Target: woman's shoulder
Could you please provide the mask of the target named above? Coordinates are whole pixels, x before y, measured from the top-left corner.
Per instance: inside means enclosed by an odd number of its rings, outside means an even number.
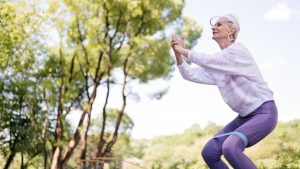
[[[250,53],[246,46],[241,42],[236,42],[234,43],[230,46],[228,48],[229,51],[233,51],[245,53],[246,51],[246,53]]]
[[[235,48],[246,48],[246,46],[241,42],[237,42],[233,43],[230,47]]]
[[[239,42],[236,42],[234,43],[225,50],[223,50],[223,54],[227,56],[229,56],[235,58],[235,57],[241,59],[243,58],[249,60],[247,59],[252,58],[252,54],[251,53],[243,43]]]

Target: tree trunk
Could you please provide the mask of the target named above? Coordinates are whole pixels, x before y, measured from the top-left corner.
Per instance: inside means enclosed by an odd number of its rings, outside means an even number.
[[[47,161],[48,155],[46,145],[46,143],[44,143],[43,147],[44,145],[43,149],[44,147],[44,169],[47,169]]]
[[[54,151],[51,162],[51,169],[61,169],[62,167],[61,155],[62,151],[62,126],[61,115],[58,115],[56,130],[55,129],[56,143],[57,144],[54,148]]]
[[[23,152],[21,152],[21,165],[20,169],[24,169],[25,168],[24,165],[24,159]]]
[[[85,160],[86,158],[87,143],[88,135],[88,131],[90,124],[91,112],[87,114],[87,118],[84,123],[85,127],[84,135],[81,139],[81,142],[83,146],[82,147],[80,158],[82,160]],[[84,161],[83,162],[83,168],[87,167],[86,166],[86,162]]]
[[[8,158],[4,167],[4,169],[9,169],[9,167],[13,160],[16,154],[16,152],[15,151],[11,151],[11,153]]]
[[[60,47],[59,51],[60,59],[59,63],[60,73],[60,79],[61,83],[59,86],[59,97],[58,102],[57,115],[55,133],[55,138],[56,144],[54,148],[54,151],[51,162],[51,169],[62,169],[62,159],[61,161],[62,150],[63,132],[64,132],[63,127],[63,110],[64,112],[63,103],[64,105],[63,100],[65,93],[65,81],[63,73],[64,64],[63,61],[63,57],[62,50]]]
[[[48,156],[47,149],[47,137],[46,139],[47,134],[49,119],[50,118],[48,118],[51,111],[49,106],[47,98],[45,89],[43,89],[43,97],[45,101],[47,109],[46,113],[46,117],[44,123],[44,127],[42,131],[43,148],[43,153],[44,151],[43,155],[44,161],[44,169],[47,169],[47,160]]]
[[[51,162],[51,169],[61,169],[62,167],[61,155],[62,151],[62,145],[63,129],[61,115],[62,117],[62,111],[61,106],[62,108],[61,104],[58,109],[57,122],[56,128],[55,130],[55,134],[56,146],[54,148],[53,154]]]
[[[56,147],[56,148],[52,157],[51,162],[51,169],[55,169],[58,168],[56,169],[60,168],[58,167],[60,162],[59,163],[60,159],[59,157],[60,155],[60,150],[61,152],[60,147]]]

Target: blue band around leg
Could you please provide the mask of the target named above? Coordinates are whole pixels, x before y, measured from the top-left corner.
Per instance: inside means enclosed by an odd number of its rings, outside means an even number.
[[[239,136],[243,141],[245,145],[246,148],[248,144],[248,140],[246,136],[242,133],[237,131],[233,131],[233,132],[226,133],[218,135],[212,138],[217,138],[230,135],[233,134]]]
[[[240,137],[243,141],[245,143],[245,147],[247,147],[248,143],[248,139],[247,138],[243,133],[236,131],[232,132],[231,133],[236,135]]]

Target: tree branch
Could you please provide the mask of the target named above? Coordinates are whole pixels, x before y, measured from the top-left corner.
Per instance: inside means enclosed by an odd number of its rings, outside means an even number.
[[[90,100],[90,97],[88,89],[88,81],[89,69],[90,65],[89,60],[88,53],[83,43],[84,39],[80,29],[80,27],[77,16],[76,17],[76,23],[77,31],[79,35],[79,44],[81,47],[83,51],[85,58],[85,59],[86,62],[84,75],[85,79],[87,96]],[[81,65],[82,70],[83,72],[83,68]]]
[[[119,112],[118,118],[117,118],[115,130],[113,136],[113,137],[107,145],[104,152],[103,153],[103,157],[104,155],[110,153],[114,144],[116,143],[118,136],[119,129],[122,119],[126,105],[127,102],[126,101],[125,89],[127,82],[127,74],[126,67],[127,69],[128,60],[130,55],[129,54],[125,61],[123,65],[124,78],[122,88],[122,97],[123,101],[122,106]]]
[[[88,80],[88,76],[85,74],[83,69],[84,69],[80,62],[79,61],[78,65],[79,63],[80,71],[82,75],[85,79],[85,89],[87,93],[86,94],[88,98],[89,101],[90,99],[90,95],[88,89],[89,89]]]
[[[141,20],[138,31],[136,32],[134,36],[136,36],[140,34],[142,30],[144,22],[144,20],[146,13],[144,8],[143,1],[141,3],[141,7],[142,13]]]
[[[76,52],[74,52],[74,54],[71,60],[71,66],[69,71],[70,75],[69,80],[69,84],[73,79],[74,69],[76,54]]]
[[[109,83],[110,76],[109,71],[111,70],[106,71],[108,72],[107,74],[107,76],[108,74],[106,83],[107,85],[107,91],[106,95],[105,102],[102,109],[102,127],[99,140],[98,146],[98,150],[96,154],[97,157],[101,156],[103,147],[106,142],[105,138],[104,137],[105,130],[106,126],[106,113],[107,115],[106,109],[110,93],[110,81]]]

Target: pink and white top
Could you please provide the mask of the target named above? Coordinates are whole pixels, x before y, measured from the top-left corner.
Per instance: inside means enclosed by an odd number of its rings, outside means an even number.
[[[217,85],[224,101],[229,105],[231,109],[243,117],[251,113],[263,103],[270,100],[273,100],[273,92],[269,88],[262,75],[253,57],[246,47],[241,43],[234,43],[220,52],[210,55],[194,51],[190,51],[188,54],[188,60],[197,65],[197,67],[192,67],[185,62],[178,66],[180,72],[183,78],[190,81],[202,84]]]

